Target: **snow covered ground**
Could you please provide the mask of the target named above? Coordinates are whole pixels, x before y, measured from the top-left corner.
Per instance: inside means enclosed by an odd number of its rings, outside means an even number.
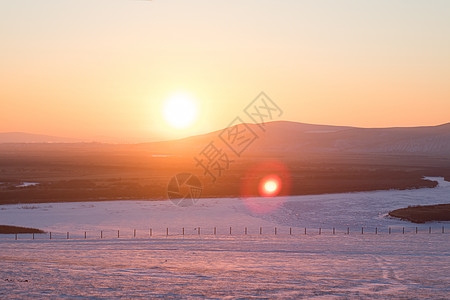
[[[223,298],[274,297],[291,298],[312,297],[320,299],[335,298],[352,298],[447,299],[450,292],[450,232],[449,223],[414,224],[386,217],[388,211],[408,205],[450,203],[450,184],[437,177],[438,188],[401,191],[386,191],[265,199],[201,199],[195,206],[179,207],[168,201],[134,201],[0,205],[0,224],[35,227],[53,232],[52,241],[48,234],[36,235],[36,240],[31,240],[31,235],[19,235],[17,242],[12,235],[0,236],[0,298],[17,299],[59,297],[73,298],[84,297],[95,299],[167,297],[172,298]],[[387,234],[387,227],[392,227],[393,234]],[[70,231],[70,240],[66,240],[66,231]],[[432,234],[428,234],[428,226],[432,226]],[[217,235],[213,235],[213,227],[217,227]],[[379,227],[379,234],[374,234],[375,227]],[[322,227],[322,235],[318,234],[318,227]],[[440,233],[443,225],[447,233]],[[263,227],[263,234],[259,234],[259,227]],[[402,234],[402,227],[406,227],[406,234]],[[336,235],[330,230],[336,226]],[[350,235],[344,234],[350,226]],[[117,229],[122,237],[117,239]],[[134,228],[138,235],[133,238]],[[232,236],[228,233],[232,225]],[[414,233],[417,225],[419,234]],[[366,231],[361,234],[362,225]],[[290,226],[293,234],[289,235]]]
[[[0,298],[19,299],[50,298],[74,298],[83,297],[95,299],[128,298],[247,298],[251,297],[272,298],[276,297],[298,299],[304,297],[323,299],[339,298],[420,299],[447,299],[450,292],[450,259],[449,234],[421,234],[415,235],[313,235],[301,236],[271,235],[225,236],[177,237],[146,239],[74,240],[0,241]]]

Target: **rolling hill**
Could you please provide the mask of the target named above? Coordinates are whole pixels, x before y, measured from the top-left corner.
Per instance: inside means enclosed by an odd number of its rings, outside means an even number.
[[[265,123],[264,130],[256,124],[246,124],[258,137],[248,148],[248,153],[261,154],[282,154],[289,155],[297,153],[354,153],[401,154],[434,156],[450,158],[450,123],[436,126],[413,127],[377,128],[362,128],[339,126],[317,125],[283,121]],[[176,154],[190,152],[199,152],[211,141],[222,142],[219,138],[221,130],[210,133],[173,141],[139,144],[139,147],[171,154]],[[244,125],[240,124],[238,130],[244,129]]]

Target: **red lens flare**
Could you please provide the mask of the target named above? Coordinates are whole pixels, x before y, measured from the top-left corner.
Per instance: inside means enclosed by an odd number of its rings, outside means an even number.
[[[259,186],[259,194],[264,197],[273,197],[278,195],[282,187],[282,183],[280,177],[277,175],[268,175],[261,180]]]
[[[281,162],[277,160],[272,160],[259,163],[250,168],[241,181],[241,197],[248,210],[254,213],[263,214],[267,214],[272,212],[279,208],[285,201],[285,196],[289,195],[291,178],[288,168]]]

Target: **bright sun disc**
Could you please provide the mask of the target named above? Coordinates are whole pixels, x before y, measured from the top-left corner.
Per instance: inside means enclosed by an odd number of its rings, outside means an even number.
[[[195,121],[197,114],[197,107],[195,102],[192,98],[187,95],[183,94],[177,94],[168,99],[165,103],[163,111],[164,115],[164,118],[169,125],[175,128],[180,129],[186,128],[191,125]]]

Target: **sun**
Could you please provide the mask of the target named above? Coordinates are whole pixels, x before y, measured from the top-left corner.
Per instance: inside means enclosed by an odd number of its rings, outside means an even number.
[[[198,111],[196,103],[193,98],[188,95],[179,93],[174,95],[165,101],[163,112],[165,121],[172,127],[178,129],[184,129],[192,125],[196,119]]]

